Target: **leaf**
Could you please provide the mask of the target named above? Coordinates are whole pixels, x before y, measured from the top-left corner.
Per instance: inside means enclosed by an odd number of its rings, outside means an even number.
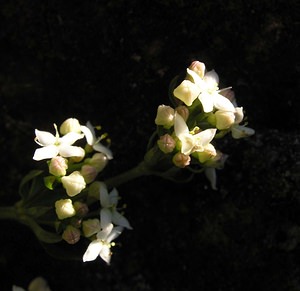
[[[43,171],[41,170],[32,170],[34,171],[30,171],[22,180],[19,186],[19,193],[21,197],[25,200],[27,200],[35,194],[37,186],[35,181],[37,177],[43,173]]]

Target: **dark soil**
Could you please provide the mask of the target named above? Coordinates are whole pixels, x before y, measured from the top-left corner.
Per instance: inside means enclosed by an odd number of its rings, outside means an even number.
[[[9,0],[1,2],[0,23],[1,52],[0,57],[0,120],[1,206],[14,204],[18,199],[18,186],[23,176],[37,165],[31,158],[36,146],[33,141],[35,128],[52,130],[52,123],[59,123],[69,117],[101,125],[111,138],[114,157],[105,172],[108,177],[134,167],[143,157],[148,139],[155,127],[154,121],[157,105],[168,104],[168,86],[174,76],[184,71],[193,59],[198,59],[219,74],[222,87],[233,86],[238,102],[246,111],[249,126],[256,130],[256,135],[246,140],[225,139],[220,148],[229,155],[225,168],[218,172],[218,191],[211,190],[206,179],[200,175],[187,184],[175,184],[157,177],[143,177],[118,187],[123,202],[127,204],[126,214],[134,229],[123,233],[114,249],[111,266],[107,266],[100,259],[90,263],[67,259],[68,251],[63,248],[63,258],[59,259],[49,255],[27,227],[12,221],[1,221],[0,276],[1,290],[10,290],[13,284],[26,287],[35,276],[44,276],[53,291],[68,290],[167,290],[239,291],[256,290],[300,290],[300,174],[299,63],[298,54],[299,6],[296,0],[263,1],[196,1],[182,0],[124,1],[41,1]]]

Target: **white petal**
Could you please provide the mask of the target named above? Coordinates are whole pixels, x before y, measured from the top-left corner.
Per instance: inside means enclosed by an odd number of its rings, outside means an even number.
[[[107,245],[103,245],[103,247],[100,252],[99,254],[102,259],[108,264],[110,264],[111,257],[111,253],[112,254],[109,246]]]
[[[198,140],[202,147],[205,147],[211,142],[215,135],[216,131],[215,127],[214,129],[207,129],[195,135],[194,136],[194,137],[197,141],[197,146],[198,144]]]
[[[119,226],[115,227],[114,227],[108,236],[106,240],[106,242],[110,243],[112,241],[116,238],[122,233],[123,229],[123,227]]]
[[[203,85],[203,81],[201,77],[195,72],[192,70],[188,68],[187,69],[187,74],[191,77],[193,81],[197,86],[201,88]]]
[[[100,252],[103,247],[103,245],[101,241],[99,240],[93,240],[89,245],[84,255],[83,256],[83,262],[90,261],[91,261],[95,260],[100,253]]]
[[[187,134],[180,137],[181,145],[181,153],[183,153],[185,155],[190,155],[190,154],[193,150],[195,145],[195,141],[192,135],[191,134]]]
[[[128,220],[122,215],[117,211],[116,210],[112,212],[112,222],[116,225],[124,227],[128,229],[132,229],[132,228]]]
[[[59,151],[57,146],[51,145],[41,148],[37,149],[36,148],[33,158],[34,160],[39,161],[45,159],[50,159],[56,156],[57,156]]]
[[[205,82],[206,83],[208,88],[213,89],[217,87],[219,82],[219,78],[217,72],[216,74],[215,70],[211,70],[206,73],[205,74],[204,78],[203,78]]]
[[[35,128],[36,139],[37,143],[41,145],[42,146],[47,146],[55,144],[56,140],[56,137],[52,134],[49,132],[44,131],[40,131],[36,129]]]
[[[213,111],[214,99],[213,101],[212,95],[206,92],[202,92],[198,97],[202,105],[204,112],[208,113],[209,112]]]
[[[94,150],[105,154],[106,155],[108,159],[113,159],[113,156],[111,150],[103,145],[99,142],[95,144],[94,143],[93,148]]]
[[[232,135],[233,138],[238,139],[247,137],[253,135],[255,132],[256,131],[251,128],[250,128],[243,126],[237,125],[233,125],[231,129]]]
[[[175,135],[180,139],[181,136],[188,135],[189,133],[189,131],[188,127],[185,122],[181,115],[175,112],[175,117],[174,125]]]
[[[84,136],[85,135],[74,132],[70,132],[68,133],[59,139],[60,143],[63,144],[70,145],[74,144],[77,140],[82,139]]]
[[[100,203],[102,207],[107,208],[112,206],[110,202],[108,191],[106,185],[102,182],[100,182],[99,193],[100,191]]]
[[[216,172],[215,168],[208,167],[206,168],[205,169],[205,174],[208,180],[210,181],[211,187],[213,190],[217,190],[216,183],[217,175],[216,177]]]
[[[63,144],[58,147],[59,148],[59,152],[62,157],[84,157],[85,153],[84,149],[80,147],[76,146],[66,145]]]
[[[81,130],[84,134],[86,138],[87,143],[92,146],[94,143],[95,138],[93,134],[93,130],[92,132],[91,129],[89,127],[85,126],[81,126]]]
[[[97,239],[101,240],[106,241],[108,236],[110,235],[113,229],[113,225],[111,222],[109,225],[99,232],[97,234]]]
[[[101,228],[106,230],[110,225],[112,221],[112,214],[110,210],[106,208],[102,208],[100,212],[100,222]]]
[[[235,108],[232,103],[229,99],[216,92],[216,93],[213,94],[214,105],[217,109],[225,111],[235,112]]]
[[[109,193],[109,200],[112,205],[116,206],[118,204],[119,196],[118,192],[116,188],[112,188],[114,189]]]

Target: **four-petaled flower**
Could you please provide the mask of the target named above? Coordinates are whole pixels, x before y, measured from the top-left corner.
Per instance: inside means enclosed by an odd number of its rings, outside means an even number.
[[[205,150],[205,149],[210,143],[214,137],[216,132],[216,128],[207,129],[194,134],[190,133],[189,129],[186,123],[180,115],[175,113],[175,121],[174,125],[175,135],[177,136],[181,143],[181,152],[185,155],[189,155],[194,152],[201,152]]]
[[[86,251],[83,256],[83,262],[90,261],[92,261],[96,259],[98,255],[108,264],[110,263],[111,255],[112,254],[110,248],[115,244],[111,242],[116,238],[122,233],[123,227],[119,226],[114,227],[113,224],[110,223],[106,228],[97,233],[96,238],[96,240],[93,240],[89,245]]]
[[[52,133],[45,131],[41,131],[37,129],[35,131],[36,136],[35,141],[38,144],[43,147],[35,150],[34,154],[33,159],[39,161],[45,159],[50,159],[59,155],[63,157],[75,157],[84,158],[85,152],[83,148],[76,146],[72,146],[76,141],[84,137],[84,135],[78,133],[70,132],[60,138],[59,134],[55,123],[54,126],[56,132],[55,137]]]

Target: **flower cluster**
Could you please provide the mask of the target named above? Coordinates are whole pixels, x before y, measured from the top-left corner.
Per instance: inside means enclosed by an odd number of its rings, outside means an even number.
[[[237,139],[250,136],[254,134],[254,130],[245,126],[245,124],[241,124],[244,118],[243,107],[237,107],[233,92],[231,88],[219,89],[219,78],[217,74],[214,70],[207,72],[204,62],[194,61],[186,71],[186,77],[173,91],[172,98],[175,108],[165,105],[158,106],[155,122],[158,127],[159,138],[157,144],[160,150],[167,155],[171,155],[173,164],[180,168],[187,168],[191,170],[199,169],[204,171],[209,179],[213,188],[216,189],[216,180],[215,169],[223,166],[226,156],[215,148],[214,141],[230,132],[233,138]]]
[[[109,148],[103,145],[100,141],[106,136],[96,137],[95,129],[89,121],[86,125],[81,125],[77,119],[73,118],[69,118],[63,122],[59,128],[54,123],[55,135],[45,131],[35,130],[36,137],[35,142],[42,147],[35,150],[33,159],[37,161],[43,160],[47,160],[49,175],[44,178],[46,187],[51,190],[56,191],[64,189],[60,198],[56,200],[54,205],[57,218],[57,231],[60,233],[63,240],[70,244],[75,244],[83,237],[92,241],[89,245],[83,257],[83,261],[90,261],[95,259],[99,255],[106,263],[110,263],[112,240],[122,233],[123,228],[131,229],[129,222],[122,214],[118,212],[117,205],[119,198],[118,192],[114,187],[109,194],[105,183],[95,180],[99,173],[104,169],[108,162],[113,156]],[[99,203],[97,210],[100,209],[96,215],[92,214],[88,207],[96,203]],[[80,146],[81,141],[84,146]]]

